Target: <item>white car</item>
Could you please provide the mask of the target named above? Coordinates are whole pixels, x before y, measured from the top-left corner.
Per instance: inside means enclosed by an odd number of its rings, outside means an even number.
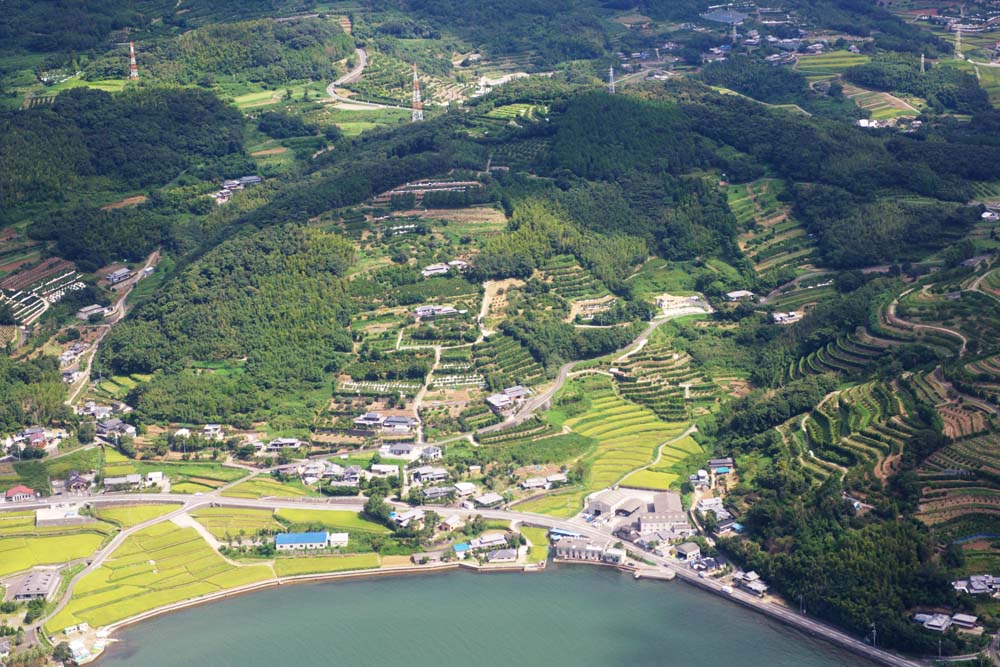
[[[723,592],[730,595],[734,594],[734,589],[730,586],[727,585],[722,588]]]

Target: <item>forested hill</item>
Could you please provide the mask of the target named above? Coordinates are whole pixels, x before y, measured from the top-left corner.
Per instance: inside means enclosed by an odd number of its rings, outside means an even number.
[[[10,212],[12,207],[25,202],[58,200],[89,176],[108,177],[127,187],[140,187],[165,183],[185,169],[197,166],[209,173],[220,173],[225,157],[242,155],[243,124],[240,113],[207,91],[177,88],[144,88],[113,96],[98,90],[74,89],[60,94],[50,108],[0,113],[0,152],[5,156],[0,165],[0,209]]]

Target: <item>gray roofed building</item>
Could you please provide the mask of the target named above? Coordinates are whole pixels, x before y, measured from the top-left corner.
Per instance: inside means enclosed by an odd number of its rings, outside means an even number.
[[[60,579],[56,570],[35,570],[24,577],[14,591],[13,600],[18,601],[26,601],[36,599],[49,599],[59,585]]]
[[[422,494],[425,499],[430,500],[445,498],[452,495],[455,490],[451,487],[430,487],[422,490]]]
[[[488,563],[514,562],[517,560],[518,554],[517,550],[511,549],[502,549],[498,550],[492,551],[487,554],[486,559]]]
[[[474,500],[477,505],[484,507],[491,507],[503,503],[504,498],[495,492],[491,492],[475,498]]]

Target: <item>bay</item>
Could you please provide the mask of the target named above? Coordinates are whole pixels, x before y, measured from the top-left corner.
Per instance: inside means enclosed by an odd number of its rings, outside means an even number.
[[[479,574],[460,572],[289,585],[195,607],[126,628],[99,661],[100,667],[186,667],[197,665],[254,667],[334,665],[422,667],[475,664],[479,667],[508,667],[521,665],[628,666],[732,665],[742,667],[873,667],[869,662],[717,597],[678,582],[633,581],[629,575],[601,567],[552,565],[543,574]]]

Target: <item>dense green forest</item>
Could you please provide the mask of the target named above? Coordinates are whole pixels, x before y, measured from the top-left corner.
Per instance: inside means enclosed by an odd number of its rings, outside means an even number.
[[[139,57],[144,78],[162,82],[211,85],[219,76],[230,76],[239,80],[277,86],[292,80],[332,80],[338,73],[333,63],[353,53],[353,40],[345,34],[335,21],[315,18],[287,21],[259,20],[204,26],[170,39],[155,40],[147,47],[140,45]],[[86,78],[93,80],[122,78],[125,61],[121,52],[112,51],[89,63],[86,68]]]
[[[86,177],[99,176],[110,178],[121,187],[133,188],[165,183],[186,169],[197,166],[203,168],[212,163],[224,164],[224,157],[242,154],[242,120],[238,112],[207,91],[178,88],[143,88],[113,96],[97,90],[75,89],[61,93],[50,107],[0,114],[0,151],[6,156],[0,165],[0,208],[9,214],[17,204],[39,201],[59,201]]]
[[[46,424],[64,414],[65,385],[61,382],[58,361],[52,357],[40,357],[31,361],[12,361],[4,354],[0,359],[0,432],[8,433],[13,432],[28,424]]]
[[[343,277],[353,259],[354,247],[345,239],[316,231],[275,227],[260,232],[243,234],[209,252],[201,261],[188,267],[159,294],[137,310],[135,316],[111,332],[103,348],[105,363],[119,374],[159,372],[148,387],[140,387],[133,398],[140,413],[150,419],[180,419],[190,422],[234,419],[273,406],[275,397],[296,396],[322,386],[327,374],[340,364],[338,353],[352,349],[349,328],[352,311]],[[196,362],[227,362],[235,365],[230,371],[195,373],[189,367]]]

